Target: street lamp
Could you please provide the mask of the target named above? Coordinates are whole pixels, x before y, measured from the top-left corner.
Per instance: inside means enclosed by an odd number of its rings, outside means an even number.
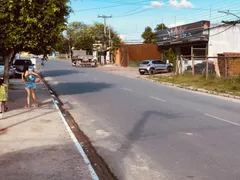
[[[229,12],[229,10],[227,11],[218,11],[218,13],[223,13],[229,15],[229,14],[234,16],[240,19],[240,17],[233,13]]]
[[[223,23],[228,24],[236,25],[236,24],[240,23],[240,17],[237,15],[233,13],[229,12],[229,10],[227,11],[218,11],[218,13],[223,13],[229,15],[229,14],[238,18],[238,20],[232,21],[222,21]]]

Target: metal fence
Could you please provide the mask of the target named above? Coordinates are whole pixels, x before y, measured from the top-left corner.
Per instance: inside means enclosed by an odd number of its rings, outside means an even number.
[[[196,74],[195,69],[196,66],[198,61],[206,63],[205,64],[204,72],[203,70],[202,73],[206,73],[205,74],[207,80],[209,76],[209,62],[214,62],[212,61],[217,60],[218,62],[217,64],[219,65],[219,61],[220,63],[221,61],[221,68],[218,66],[219,72],[224,78],[227,78],[229,75],[229,69],[231,65],[229,62],[229,60],[240,60],[240,56],[197,56],[191,55],[187,56],[179,55],[181,56],[177,56],[176,67],[176,73],[177,75],[182,74],[184,73],[184,69],[183,64],[184,62],[185,64],[186,60],[188,65],[190,60],[190,65],[188,66],[191,66],[192,76],[194,78]],[[239,63],[239,69],[236,70],[237,75],[239,75],[240,71],[240,61],[238,61]],[[224,66],[224,70],[223,68]],[[221,69],[221,72],[220,70]]]

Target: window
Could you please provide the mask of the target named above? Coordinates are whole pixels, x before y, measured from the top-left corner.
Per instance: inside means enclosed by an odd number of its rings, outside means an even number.
[[[149,61],[144,61],[140,64],[149,64]]]
[[[161,61],[159,61],[159,64],[165,64],[165,62]]]
[[[158,64],[160,63],[156,60],[151,62],[154,64]]]
[[[32,65],[32,62],[29,60],[16,60],[14,64],[17,65]]]

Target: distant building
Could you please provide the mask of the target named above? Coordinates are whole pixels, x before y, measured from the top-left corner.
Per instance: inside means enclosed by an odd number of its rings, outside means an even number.
[[[182,55],[190,58],[185,58],[189,60],[192,55],[196,56],[194,57],[200,56],[205,57],[207,56],[216,57],[221,54],[228,52],[235,53],[240,53],[240,25],[225,25],[227,24],[210,25],[210,21],[200,21],[180,26],[173,27],[165,30],[161,30],[157,32],[157,43],[159,50],[163,52],[169,50],[170,48],[174,49],[176,55]],[[218,58],[210,58],[210,60],[214,61],[215,67],[218,67]],[[204,58],[195,58],[195,64],[201,63]],[[184,70],[188,66],[192,66],[192,63],[189,61],[185,61],[185,65]],[[218,71],[216,68],[216,74]]]
[[[209,32],[210,22],[208,21],[200,21],[195,23],[187,24],[167,29],[158,31],[157,34],[157,44],[160,50],[167,50],[171,48],[173,48],[178,55],[193,55],[191,54],[198,55],[207,55],[209,38]],[[201,51],[197,50],[195,51],[193,50],[199,48],[203,49]]]

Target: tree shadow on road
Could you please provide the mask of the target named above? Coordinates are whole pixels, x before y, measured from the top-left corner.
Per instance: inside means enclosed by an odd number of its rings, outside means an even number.
[[[75,74],[85,73],[77,70],[68,70],[60,69],[58,70],[49,70],[41,72],[42,75],[43,73],[44,77],[54,77],[63,76]]]
[[[80,155],[77,151],[72,142],[70,143],[66,142],[59,145],[38,146],[10,152],[6,153],[1,153],[0,158],[0,169],[1,179],[7,180],[11,180],[15,179],[22,180],[30,179],[39,180],[46,179],[51,180],[56,179],[61,180],[65,180],[69,179],[73,180],[86,179],[86,180],[91,179],[86,165],[83,162]]]
[[[102,91],[102,90],[110,88],[114,86],[113,84],[104,83],[90,82],[81,82],[77,83],[61,83],[53,85],[50,86],[56,91],[58,96],[63,95],[67,95],[82,94],[98,92]]]

